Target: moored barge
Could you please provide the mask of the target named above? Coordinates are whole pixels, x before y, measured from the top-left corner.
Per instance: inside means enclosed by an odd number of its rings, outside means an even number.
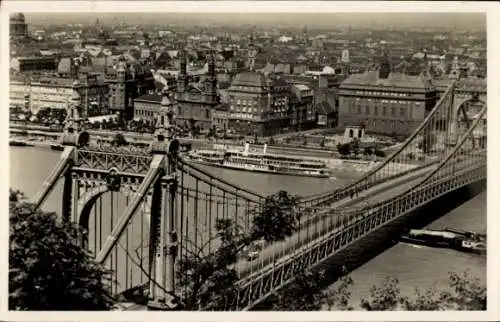
[[[479,253],[486,253],[486,236],[483,234],[479,234],[471,232],[464,232],[453,230],[447,228],[443,230],[417,229],[413,229],[408,232],[408,234],[402,236],[401,241],[412,244],[422,245],[432,247],[449,248],[464,252]]]

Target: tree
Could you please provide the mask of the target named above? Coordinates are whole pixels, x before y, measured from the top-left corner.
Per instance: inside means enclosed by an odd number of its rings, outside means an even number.
[[[220,246],[216,251],[210,254],[204,254],[205,247],[198,247],[185,258],[181,259],[179,263],[179,270],[181,285],[183,292],[182,304],[184,309],[191,310],[207,309],[214,310],[228,310],[234,307],[236,297],[238,290],[236,285],[238,278],[236,270],[231,266],[238,258],[238,254],[249,241],[238,239],[239,233],[239,229],[231,219],[219,219],[216,224],[217,233],[216,238],[220,240]]]
[[[9,207],[10,229],[9,252],[9,309],[14,310],[108,310],[112,308],[114,301],[105,282],[110,282],[109,272],[92,260],[91,254],[79,245],[78,236],[82,233],[75,224],[58,221],[54,213],[49,213],[34,209],[33,205],[19,202],[19,193],[11,191]]]
[[[298,274],[293,282],[286,286],[284,290],[275,293],[276,299],[273,305],[273,310],[300,311],[308,311],[321,309],[323,302],[319,282],[324,276],[323,272],[303,271]]]
[[[387,278],[384,282],[382,286],[373,286],[370,291],[370,297],[361,301],[362,308],[369,310],[393,310],[397,309],[417,311],[418,310],[432,311],[441,310],[486,310],[487,297],[486,296],[486,287],[480,284],[479,279],[470,277],[467,271],[461,274],[455,273],[449,273],[449,284],[451,291],[445,291],[439,292],[434,288],[430,288],[423,291],[418,288],[415,289],[414,295],[410,298],[405,296],[401,296],[400,292],[399,281],[394,278]]]
[[[196,120],[194,118],[190,118],[188,122],[189,122],[189,129],[193,135],[195,134]]]
[[[351,298],[351,294],[350,287],[352,286],[353,282],[352,278],[347,275],[343,275],[339,280],[338,286],[332,288],[327,292],[325,293],[323,303],[324,301],[330,311],[333,307],[337,310],[353,310],[353,307],[349,303]]]
[[[346,143],[344,144],[339,143],[338,145],[337,143],[337,150],[340,155],[344,157],[350,154],[350,145]]]
[[[15,203],[19,202],[23,197],[24,199],[24,195],[20,190],[16,190],[10,189],[9,196],[9,202],[12,203],[12,202]]]
[[[384,151],[377,148],[376,148],[374,152],[374,155],[378,157],[384,158],[386,155],[386,153]]]
[[[479,279],[471,277],[468,271],[465,271],[461,274],[453,272],[449,273],[449,285],[454,292],[445,292],[441,297],[455,310],[487,310],[487,296],[486,287],[480,283]]]
[[[262,238],[267,241],[275,241],[284,240],[286,237],[291,236],[296,229],[299,218],[300,213],[297,208],[299,199],[296,197],[291,195],[285,191],[282,190],[267,197],[264,202],[261,209],[254,214],[253,221],[253,239],[258,239]]]
[[[437,143],[437,138],[435,134],[431,133],[424,133],[422,140],[419,142],[417,147],[422,150],[424,154],[426,154],[430,152],[435,144]]]
[[[365,147],[363,151],[363,154],[367,156],[371,156],[374,152],[372,148],[370,147]]]
[[[209,254],[205,254],[206,247],[194,246],[195,250],[189,251],[189,255],[179,261],[179,272],[183,296],[181,300],[184,309],[191,310],[207,309],[214,310],[227,310],[234,309],[236,297],[238,290],[237,286],[238,276],[233,264],[240,258],[243,250],[253,242],[259,239],[270,241],[282,240],[293,233],[296,228],[297,215],[296,206],[298,199],[284,191],[280,191],[275,194],[267,197],[262,208],[254,211],[254,223],[250,234],[243,234],[239,226],[229,219],[219,219],[216,223],[217,235],[205,245],[218,241],[220,245],[215,251]]]
[[[113,144],[117,146],[124,146],[129,144],[122,133],[116,133],[114,137],[112,143]]]
[[[274,145],[275,143],[275,141],[273,137],[272,136],[269,140],[269,145]]]
[[[319,145],[319,146],[323,148],[324,146],[325,148],[326,139],[327,138],[323,137],[320,142]]]
[[[421,310],[430,311],[434,311],[447,309],[446,306],[445,298],[442,293],[438,293],[435,288],[430,288],[422,292],[419,288],[415,288],[414,295],[415,299],[411,300],[407,297],[403,297],[398,301],[401,303],[404,310],[413,311],[423,311]]]
[[[361,299],[361,307],[366,310],[371,311],[376,311],[393,310],[397,309],[398,305],[400,301],[400,293],[399,280],[396,278],[387,277],[381,286],[377,286],[375,285],[370,288],[369,297]]]

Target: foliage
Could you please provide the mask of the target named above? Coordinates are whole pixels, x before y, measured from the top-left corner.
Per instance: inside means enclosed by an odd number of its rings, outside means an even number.
[[[126,139],[122,133],[116,133],[114,137],[112,143],[117,146],[123,146],[128,144],[127,140]]]
[[[387,155],[386,154],[384,151],[377,148],[376,150],[375,148],[374,154],[375,156],[383,158]]]
[[[349,303],[351,298],[351,294],[350,287],[352,286],[353,282],[352,278],[347,275],[343,275],[339,280],[338,286],[334,287],[327,291],[324,295],[323,301],[327,306],[330,311],[333,307],[337,310],[353,310],[353,307]]]
[[[267,197],[264,202],[261,209],[253,216],[253,239],[257,239],[262,238],[267,241],[275,241],[284,240],[286,237],[291,236],[296,229],[300,214],[297,208],[298,198],[289,194],[285,191],[281,190],[274,194]]]
[[[346,156],[350,154],[351,152],[351,148],[349,144],[348,143],[342,144],[338,143],[340,144],[337,144],[337,149],[338,153],[342,156]]]
[[[91,255],[79,245],[77,236],[81,233],[75,224],[58,221],[54,213],[48,213],[34,209],[33,205],[26,203],[19,203],[19,193],[11,190],[9,207],[10,223],[9,258],[9,309],[14,310],[109,310],[114,303],[104,282],[109,281],[109,272],[99,265],[93,262]]]
[[[367,156],[371,156],[374,152],[372,148],[370,147],[365,147],[363,151],[363,154]]]
[[[208,132],[207,134],[207,138],[214,137],[216,136],[216,131],[217,129],[215,125],[214,125],[210,127]]]
[[[273,310],[284,310],[289,311],[293,310],[298,311],[308,311],[321,309],[322,303],[322,295],[318,281],[322,280],[323,272],[302,271],[298,274],[293,282],[285,287],[285,289],[276,294],[277,298],[274,304]]]
[[[9,200],[10,204],[11,202],[15,203],[19,202],[23,197],[24,199],[24,195],[21,191],[17,190],[10,189],[9,194]]]
[[[319,145],[319,146],[323,148],[323,146],[324,148],[326,143],[326,139],[327,138],[323,137],[320,142]]]
[[[361,299],[361,307],[366,310],[371,311],[394,310],[398,308],[400,297],[400,290],[399,283],[398,279],[388,277],[380,287],[375,285],[370,288],[369,297]]]
[[[218,310],[226,310],[231,309],[238,291],[236,284],[238,279],[235,268],[230,267],[238,258],[238,254],[244,245],[238,238],[239,234],[239,229],[230,219],[219,219],[216,224],[217,233],[216,238],[219,239],[221,244],[217,250],[210,254],[204,254],[204,247],[200,247],[197,251],[192,251],[187,257],[180,260],[179,267],[180,280],[183,291],[183,296],[182,300],[184,309],[191,310],[205,309]]]
[[[433,146],[437,143],[437,138],[435,134],[431,133],[424,133],[424,135],[421,141],[419,142],[417,147],[423,151],[423,153],[427,154],[428,153],[432,150]]]
[[[487,291],[485,286],[480,283],[479,279],[471,277],[467,270],[461,274],[453,272],[449,273],[449,286],[452,288],[453,292],[446,292],[443,296],[447,303],[455,310],[487,310]]]
[[[405,296],[401,296],[399,284],[398,280],[393,278],[387,278],[382,286],[373,286],[370,291],[370,297],[366,299],[362,299],[362,308],[369,310],[392,310],[399,309],[416,311],[419,310],[431,311],[442,310],[486,310],[486,287],[481,285],[478,279],[470,277],[467,271],[461,274],[453,273],[449,273],[449,285],[452,291],[445,291],[439,292],[434,288],[430,288],[423,291],[417,288],[412,299]]]
[[[299,200],[283,190],[266,198],[262,208],[254,213],[254,224],[251,235],[244,236],[237,225],[231,219],[219,219],[216,224],[217,235],[209,242],[220,242],[220,246],[210,254],[204,254],[205,247],[201,246],[195,251],[190,251],[188,256],[179,260],[179,267],[180,285],[183,290],[183,297],[181,301],[185,309],[190,310],[206,309],[215,310],[228,310],[234,308],[235,301],[238,290],[236,285],[238,278],[233,265],[241,256],[242,251],[254,241],[258,239],[263,239],[267,241],[273,241],[282,240],[294,232],[298,218],[295,205]]]
[[[311,310],[322,310],[325,306],[329,309],[334,308],[338,310],[352,310],[353,308],[349,303],[351,296],[350,288],[353,283],[353,279],[345,274],[348,273],[344,270],[336,285],[326,291],[323,291],[324,283],[326,279],[325,271],[321,270],[307,270],[298,273],[294,281],[279,292],[275,293],[276,299],[273,305],[273,309],[278,310],[294,310],[298,311]]]
[[[275,140],[272,136],[269,140],[269,145],[274,145],[275,144]]]
[[[445,298],[442,293],[438,293],[434,287],[426,290],[422,291],[418,288],[415,289],[414,295],[415,299],[412,301],[407,297],[401,297],[399,300],[404,310],[413,311],[417,311],[421,310],[432,311],[447,309],[444,305],[445,305]]]

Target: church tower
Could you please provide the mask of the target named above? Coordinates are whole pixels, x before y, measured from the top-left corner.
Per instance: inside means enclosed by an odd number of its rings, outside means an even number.
[[[449,77],[451,79],[458,80],[460,77],[460,71],[459,67],[458,58],[456,55],[453,60]]]
[[[179,52],[180,58],[180,71],[178,77],[177,91],[180,93],[184,92],[187,88],[188,83],[187,72],[187,55],[185,50],[184,48]]]
[[[210,52],[207,56],[208,71],[206,75],[205,82],[205,93],[204,93],[207,103],[213,104],[217,103],[217,79],[215,69],[215,60],[214,53]]]
[[[257,53],[257,51],[254,45],[254,41],[253,34],[251,34],[250,37],[249,45],[248,46],[248,66],[250,70],[250,71],[254,71],[255,64],[255,60]]]
[[[381,61],[379,66],[378,77],[380,79],[386,79],[388,78],[391,71],[391,68],[389,59],[386,53],[384,53]]]

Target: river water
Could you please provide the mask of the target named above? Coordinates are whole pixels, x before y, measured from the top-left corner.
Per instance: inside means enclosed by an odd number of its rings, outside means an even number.
[[[408,295],[412,294],[415,287],[427,288],[435,285],[438,289],[447,284],[448,272],[469,270],[471,275],[477,277],[485,283],[486,277],[486,260],[484,256],[460,253],[452,250],[417,247],[404,244],[397,244],[360,267],[351,273],[354,283],[352,290],[352,298],[355,303],[361,297],[366,296],[371,285],[381,283],[386,276],[397,277],[400,281],[402,292]],[[294,194],[307,195],[328,191],[347,183],[351,179],[335,178],[324,179],[281,176],[251,173],[218,168],[204,167],[215,175],[220,176],[231,182],[242,185],[251,190],[266,194],[273,193],[282,188]],[[59,153],[46,149],[19,147],[10,147],[10,187],[24,192],[29,197],[33,197],[40,188],[59,158]],[[486,232],[486,190],[465,203],[429,225],[432,229],[446,227]],[[61,203],[62,184],[58,184],[43,206],[44,210],[59,212]]]

